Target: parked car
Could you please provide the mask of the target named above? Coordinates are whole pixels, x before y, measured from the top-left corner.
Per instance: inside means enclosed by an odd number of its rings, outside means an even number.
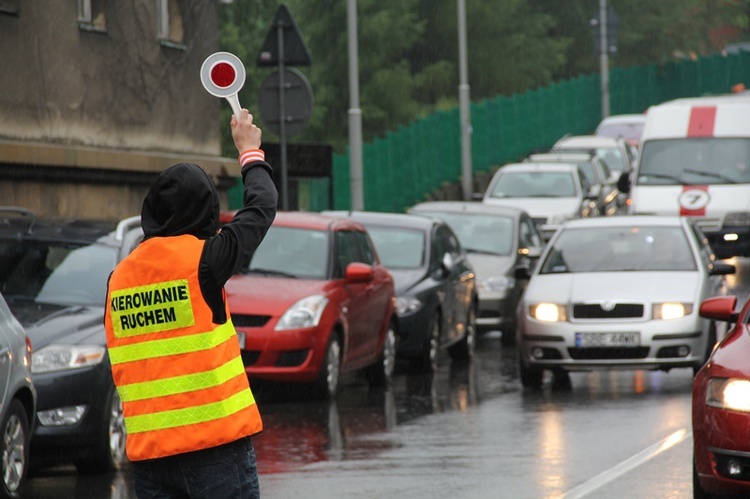
[[[515,278],[518,266],[530,269],[541,253],[544,243],[535,223],[525,211],[516,208],[471,202],[449,201],[436,201],[417,204],[409,209],[408,213],[443,218],[454,231],[468,253],[468,257],[477,275],[479,303],[477,318],[478,332],[485,333],[492,330],[500,330],[502,344],[508,346],[515,344],[516,310],[527,280]]]
[[[714,350],[709,360],[694,378],[692,396],[693,468],[693,497],[699,499],[714,497],[750,497],[750,442],[747,437],[747,429],[750,425],[750,366],[747,361],[750,354],[750,299],[746,301],[739,311],[735,310],[738,301],[736,296],[710,297],[701,303],[699,311],[701,316],[709,320],[733,325]]]
[[[573,163],[577,164],[586,177],[592,187],[592,194],[597,194],[597,209],[600,214],[607,216],[616,214],[625,203],[619,202],[617,184],[619,177],[609,169],[608,165],[600,159],[596,153],[588,152],[562,151],[557,152],[532,154],[524,161],[537,163],[548,162]]]
[[[242,357],[248,376],[252,379],[311,385],[315,394],[322,398],[335,397],[339,387],[340,375],[347,373],[364,373],[373,385],[389,382],[395,365],[397,320],[393,277],[381,263],[365,227],[360,222],[315,213],[297,212],[279,212],[263,241],[254,254],[247,268],[231,278],[225,286],[232,319],[239,336]]]
[[[107,279],[117,262],[130,252],[142,238],[139,216],[118,223],[38,217],[28,210],[4,207],[0,213],[0,286],[10,309],[25,328],[33,346],[31,366],[31,377],[38,395],[35,425],[31,440],[31,467],[61,461],[73,461],[80,472],[119,470],[125,461],[125,429],[120,400],[112,380],[103,323]]]
[[[23,327],[12,313],[2,295],[0,295],[0,385],[1,389],[0,394],[0,446],[0,472],[2,476],[0,483],[0,497],[9,498],[17,498],[21,496],[29,465],[29,447],[36,406],[36,392],[31,381],[31,343]],[[0,265],[4,272],[6,266]]]
[[[524,387],[539,387],[545,370],[562,371],[605,369],[632,369],[665,370],[682,367],[698,370],[706,361],[718,337],[717,324],[698,315],[699,304],[707,297],[726,294],[725,275],[735,273],[735,267],[715,260],[703,234],[691,220],[685,217],[619,216],[565,222],[548,244],[537,268],[531,276],[519,309],[518,345],[520,378]]]
[[[473,356],[476,331],[477,292],[475,274],[464,249],[450,226],[440,219],[404,214],[355,211],[331,211],[326,214],[354,219],[365,225],[381,261],[394,277],[398,319],[399,337],[397,355],[410,359],[417,369],[430,372],[437,371],[440,350],[446,350],[454,361],[467,361]]]
[[[526,211],[533,219],[540,229],[545,241],[549,239],[560,224],[569,219],[591,217],[600,215],[597,206],[598,193],[592,187],[585,175],[575,163],[546,162],[542,163],[531,162],[509,164],[502,167],[493,175],[482,200],[484,204],[516,207]]]
[[[552,147],[552,152],[563,150],[569,150],[583,152],[594,152],[600,156],[614,173],[619,176],[624,172],[630,172],[635,164],[637,157],[637,149],[629,145],[624,139],[593,135],[580,135],[576,136],[565,136],[558,140]]]
[[[638,147],[645,123],[646,119],[646,115],[642,113],[636,113],[632,114],[628,114],[612,115],[605,118],[600,122],[593,135],[599,136],[624,139],[630,145],[636,148]]]

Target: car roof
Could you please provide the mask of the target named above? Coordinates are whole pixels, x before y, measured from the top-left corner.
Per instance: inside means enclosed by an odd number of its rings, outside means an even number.
[[[323,214],[331,216],[349,218],[359,221],[367,226],[368,224],[387,226],[394,226],[429,231],[435,223],[444,223],[438,219],[428,217],[399,213],[374,212],[370,211],[342,211],[324,211]]]
[[[599,127],[603,125],[618,124],[644,123],[646,119],[646,115],[642,113],[638,114],[630,114],[612,115],[605,118],[600,122]]]
[[[502,216],[506,217],[519,218],[521,214],[526,212],[522,209],[510,206],[491,205],[476,201],[429,201],[414,205],[408,210],[413,213],[424,211],[461,213],[462,212],[474,214],[482,214]]]
[[[666,102],[652,107],[666,108],[664,107],[703,106],[728,105],[750,105],[750,94],[733,93],[735,94],[725,94],[719,95],[688,98],[681,98]]]
[[[581,135],[577,136],[567,136],[558,140],[553,147],[553,150],[558,147],[564,146],[569,147],[601,147],[614,146],[619,147],[622,139],[611,137],[592,135]]]
[[[596,156],[594,152],[590,152],[574,150],[566,151],[568,150],[560,150],[544,153],[534,153],[529,155],[525,162],[562,162],[566,161],[585,162],[593,161]]]
[[[552,162],[529,162],[525,163],[514,163],[505,165],[498,170],[497,174],[510,171],[511,172],[527,172],[550,171],[556,171],[560,172],[571,171],[578,171],[579,167],[576,163]]]
[[[295,228],[301,228],[317,230],[335,230],[354,229],[366,231],[364,225],[356,220],[337,217],[315,212],[297,211],[277,211],[273,226]]]
[[[48,217],[38,216],[32,211],[18,207],[0,207],[0,236],[7,238],[42,240],[89,244],[111,234],[118,227],[118,222],[103,220],[92,220],[77,218]]]
[[[683,227],[685,222],[683,217],[677,216],[637,215],[617,215],[619,216],[596,217],[568,220],[561,225],[566,228],[593,227],[597,228],[612,227],[629,227],[634,225],[645,226],[670,227]]]

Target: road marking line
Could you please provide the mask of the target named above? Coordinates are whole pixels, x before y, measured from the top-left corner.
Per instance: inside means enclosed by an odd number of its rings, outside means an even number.
[[[685,429],[680,429],[667,437],[617,465],[572,489],[563,495],[563,499],[577,499],[583,497],[613,480],[637,467],[661,453],[680,443],[690,436],[689,432]]]

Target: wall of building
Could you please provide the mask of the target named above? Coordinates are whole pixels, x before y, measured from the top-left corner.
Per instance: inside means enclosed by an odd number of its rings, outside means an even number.
[[[70,0],[3,1],[0,10],[0,189],[1,205],[17,205],[37,211],[40,215],[54,215],[119,218],[139,213],[141,201],[153,177],[166,167],[180,161],[192,161],[204,167],[215,179],[223,196],[239,174],[234,158],[221,158],[219,112],[222,101],[206,93],[198,77],[203,60],[219,48],[218,0],[169,0],[171,26],[176,38],[160,40],[157,34],[158,0],[93,0],[95,20],[80,23],[78,2]]]

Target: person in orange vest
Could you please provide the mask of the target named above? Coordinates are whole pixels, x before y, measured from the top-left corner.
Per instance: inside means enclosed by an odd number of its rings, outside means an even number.
[[[219,230],[220,201],[212,180],[200,166],[181,162],[166,169],[154,181],[144,199],[141,216],[144,239],[134,251],[117,265],[109,278],[105,322],[112,376],[122,403],[127,436],[126,445],[137,497],[259,498],[259,486],[256,459],[251,437],[263,429],[262,420],[245,372],[236,335],[225,298],[224,283],[248,262],[275,218],[278,194],[272,179],[272,171],[260,148],[262,134],[245,108],[238,118],[233,116],[230,123],[244,184],[244,206]]]

